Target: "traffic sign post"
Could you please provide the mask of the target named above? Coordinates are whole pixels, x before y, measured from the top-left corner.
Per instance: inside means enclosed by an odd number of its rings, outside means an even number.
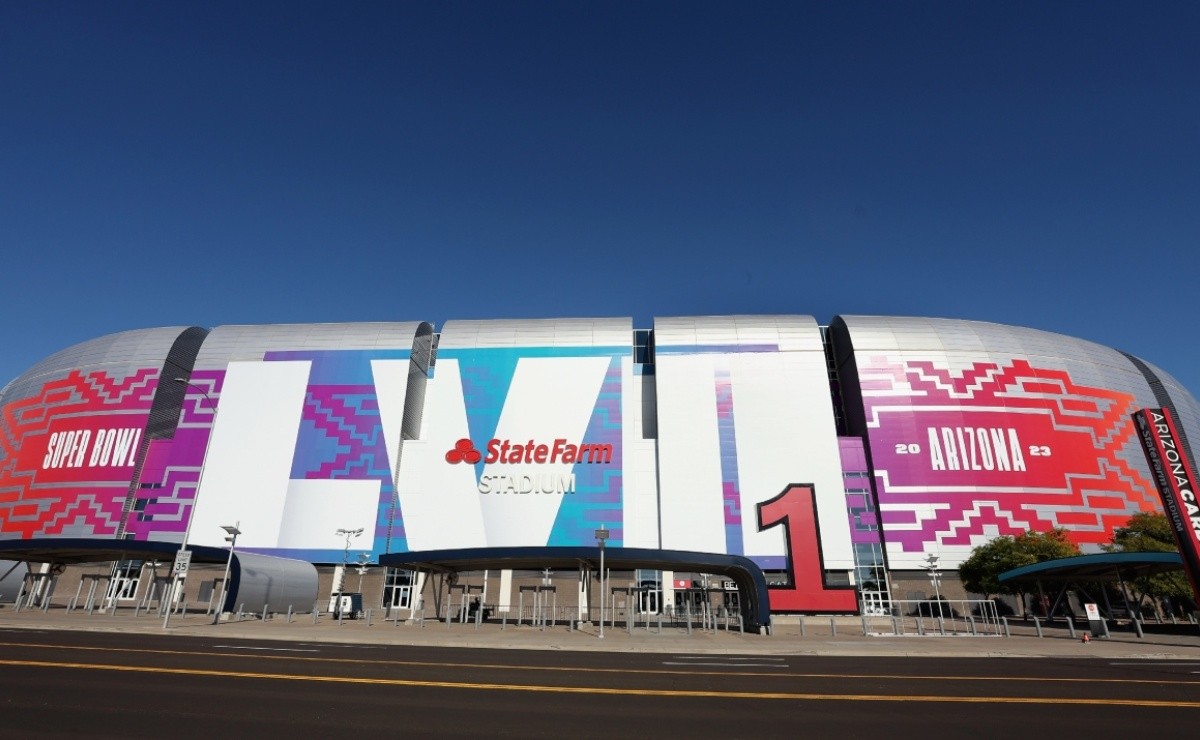
[[[173,566],[173,575],[177,578],[185,578],[189,569],[192,552],[189,550],[179,550],[176,554]]]

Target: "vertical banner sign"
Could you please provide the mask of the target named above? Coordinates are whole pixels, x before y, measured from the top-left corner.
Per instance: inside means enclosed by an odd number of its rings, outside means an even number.
[[[1143,409],[1132,414],[1150,467],[1177,540],[1184,565],[1198,603],[1200,603],[1200,505],[1196,496],[1196,476],[1181,444],[1176,425],[1167,409]]]

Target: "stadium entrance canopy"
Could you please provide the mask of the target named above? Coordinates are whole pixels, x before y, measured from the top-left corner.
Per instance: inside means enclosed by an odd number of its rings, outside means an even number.
[[[1172,552],[1118,552],[1078,556],[1042,562],[1006,571],[997,577],[1000,583],[1010,586],[1026,585],[1035,587],[1043,597],[1043,586],[1047,583],[1059,584],[1059,589],[1047,613],[1054,614],[1067,590],[1073,586],[1086,593],[1080,584],[1117,582],[1124,597],[1124,580],[1180,570],[1184,567],[1180,554]],[[1111,617],[1112,609],[1108,602],[1107,591],[1102,591],[1104,604],[1099,606]]]
[[[88,538],[58,538],[51,537],[0,541],[0,559],[56,565],[74,565],[129,560],[172,562],[180,547],[180,543]],[[192,552],[192,563],[224,564],[228,555],[228,549],[188,544],[187,549]]]
[[[745,630],[758,633],[770,628],[770,609],[767,583],[762,570],[751,560],[741,556],[694,552],[630,548],[605,549],[605,568],[627,571],[636,569],[657,570],[681,570],[723,576],[735,582],[740,592],[739,607]],[[595,547],[518,547],[514,548],[479,548],[385,554],[379,557],[379,564],[390,567],[444,574],[491,569],[529,570],[564,569],[599,570],[600,550]]]
[[[315,567],[307,561],[236,551],[231,556],[230,549],[188,544],[186,549],[191,552],[191,564],[224,564],[229,561],[229,586],[225,593],[225,603],[217,606],[224,611],[232,611],[235,605],[244,603],[273,611],[292,606],[298,612],[308,611],[315,602],[318,590],[318,576]],[[50,564],[52,576],[66,566],[135,560],[166,563],[169,568],[180,548],[180,543],[115,539],[81,538],[35,538],[29,539],[0,541],[0,561]],[[14,566],[0,571],[0,580],[14,570]],[[34,573],[31,577],[45,577]]]

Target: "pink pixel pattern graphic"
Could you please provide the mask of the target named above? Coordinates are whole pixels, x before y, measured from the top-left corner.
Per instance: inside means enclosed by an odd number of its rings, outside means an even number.
[[[136,469],[135,465],[158,380],[157,370],[142,369],[120,378],[101,371],[83,373],[75,370],[58,379],[45,383],[37,394],[5,404],[0,417],[0,534],[25,538],[37,536],[116,536],[120,528],[123,509]]]
[[[1078,544],[1109,542],[1114,528],[1125,525],[1132,514],[1161,508],[1140,457],[1130,413],[1135,409],[1133,395],[1075,384],[1065,371],[1035,367],[1021,358],[1006,363],[978,362],[955,372],[929,361],[874,355],[860,365],[859,375],[885,541],[905,552],[925,552],[939,546],[973,546],[993,536],[1065,527]]]

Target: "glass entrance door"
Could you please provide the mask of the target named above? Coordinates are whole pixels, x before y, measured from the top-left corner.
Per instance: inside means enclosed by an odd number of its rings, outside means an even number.
[[[413,582],[413,572],[409,570],[388,568],[385,575],[385,583],[383,591],[383,601],[382,605],[383,609],[401,608],[405,609],[410,608]]]

